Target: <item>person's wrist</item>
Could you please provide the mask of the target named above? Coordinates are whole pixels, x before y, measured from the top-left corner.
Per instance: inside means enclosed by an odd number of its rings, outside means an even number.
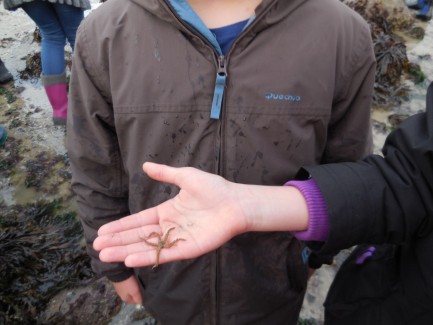
[[[246,231],[290,231],[307,229],[308,221],[308,216],[306,204],[303,196],[298,189],[293,187],[281,186],[273,186],[245,185],[242,191],[238,192],[239,200],[241,206],[244,211],[246,222]]]
[[[250,185],[239,184],[235,183],[231,183],[232,187],[232,191],[233,205],[240,210],[234,216],[238,221],[238,228],[237,230],[238,234],[247,232],[254,231],[254,226],[256,222],[257,214],[257,209],[260,209],[257,205],[257,201]]]

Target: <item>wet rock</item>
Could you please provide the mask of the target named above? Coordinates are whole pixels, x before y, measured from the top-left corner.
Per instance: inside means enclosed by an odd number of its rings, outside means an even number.
[[[426,78],[426,76],[419,65],[414,63],[409,63],[407,67],[407,71],[408,71],[410,77],[409,78],[416,84],[423,83]]]
[[[123,304],[121,309],[119,313],[112,319],[109,325],[160,325],[155,318],[152,317],[147,311],[144,306],[138,305]]]
[[[116,293],[112,285],[104,277],[95,281],[90,285],[84,287],[65,290],[61,292],[51,299],[45,311],[40,318],[40,324],[60,324],[71,325],[75,324],[98,325],[108,324],[113,316],[119,312],[122,302]]]
[[[424,38],[425,32],[424,28],[423,28],[419,26],[415,26],[415,27],[409,29],[408,34],[410,36],[416,39],[420,40]]]
[[[373,120],[372,123],[373,130],[377,133],[386,134],[389,132],[387,127],[386,123],[381,122]]]
[[[405,114],[393,113],[388,118],[388,120],[392,128],[397,128],[405,119],[409,117],[409,114]]]

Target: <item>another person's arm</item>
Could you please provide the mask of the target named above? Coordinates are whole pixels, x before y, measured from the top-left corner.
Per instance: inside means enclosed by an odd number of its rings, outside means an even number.
[[[376,62],[370,28],[367,23],[359,17],[360,21],[356,28],[348,28],[345,33],[338,33],[338,38],[344,45],[338,48],[336,55],[337,63],[335,82],[333,92],[332,111],[327,128],[326,140],[326,145],[320,160],[320,164],[358,161],[373,152],[373,148],[371,124],[371,104],[374,85]],[[322,252],[314,251],[309,255],[308,264],[310,268],[318,268],[323,264],[332,264],[334,255],[339,251],[329,252]],[[311,235],[315,236],[320,229],[314,228],[314,232],[310,232],[310,227],[308,232],[296,235],[299,239],[312,240]]]
[[[427,112],[410,117],[395,131],[390,134],[385,143],[383,151],[384,157],[372,155],[360,162],[354,163],[332,164],[306,168],[318,185],[325,199],[328,210],[330,226],[329,238],[319,251],[327,252],[361,243],[401,243],[413,236],[421,237],[433,230],[433,82],[428,89],[427,98]]]

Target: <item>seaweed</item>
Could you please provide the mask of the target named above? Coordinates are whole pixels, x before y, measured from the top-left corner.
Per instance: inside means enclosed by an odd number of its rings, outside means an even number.
[[[36,52],[26,56],[25,59],[26,63],[26,67],[21,71],[19,73],[20,78],[24,80],[29,80],[33,82],[37,82],[42,74],[42,67],[41,56],[40,52]],[[72,55],[69,51],[65,51],[65,63],[70,71],[72,64]]]
[[[403,78],[411,79],[416,83],[422,81],[424,75],[419,66],[409,62],[406,51],[406,46],[404,40],[396,34],[399,31],[416,30],[418,35],[422,34],[418,27],[413,28],[414,22],[414,18],[404,13],[402,7],[398,8],[394,8],[390,11],[386,8],[382,2],[377,1],[359,0],[357,1],[341,0],[356,11],[369,23],[377,62],[373,100],[373,104],[380,106],[389,106],[399,104],[404,101],[408,100],[408,96],[409,88],[401,82],[405,79]]]
[[[42,201],[24,206],[15,206],[9,209],[6,215],[0,216],[0,273],[2,277],[0,284],[0,290],[2,294],[0,298],[0,317],[4,318],[8,324],[21,324],[34,323],[50,299],[62,289],[77,286],[87,285],[94,277],[90,267],[90,261],[82,243],[82,230],[74,212],[62,212],[61,201],[56,200],[48,202]]]
[[[19,148],[22,143],[22,140],[18,140],[14,137],[8,135],[8,138],[4,145],[1,147],[0,158],[0,176],[5,177],[9,176],[10,171],[18,162],[22,160],[22,158],[19,152]]]
[[[69,161],[66,155],[56,155],[51,158],[51,154],[46,151],[43,151],[36,155],[35,159],[30,159],[25,162],[25,170],[26,176],[24,181],[25,187],[33,187],[39,190],[42,188],[43,184],[53,173],[53,169],[58,163],[62,163],[63,169],[58,170],[57,175],[65,181],[71,179],[71,173],[67,169],[69,166]],[[52,184],[51,189],[50,187],[49,192],[54,193],[57,189],[56,184]]]
[[[37,53],[30,54],[25,58],[26,64],[26,65],[25,69],[19,72],[20,78],[24,80],[31,80],[33,81],[38,80],[42,73],[41,55],[40,52],[35,52]]]
[[[17,99],[17,98],[14,93],[9,90],[6,88],[0,86],[0,95],[1,95],[5,96],[7,103],[10,104],[16,101]]]

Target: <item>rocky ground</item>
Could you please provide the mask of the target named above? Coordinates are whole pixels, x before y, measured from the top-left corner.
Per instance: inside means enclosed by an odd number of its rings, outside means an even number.
[[[9,137],[5,145],[0,148],[0,258],[0,274],[8,274],[0,282],[0,324],[32,324],[36,318],[43,324],[153,324],[154,320],[148,317],[144,309],[137,306],[123,306],[109,285],[103,279],[95,280],[90,273],[79,231],[68,231],[76,228],[74,203],[69,184],[70,174],[65,144],[66,136],[64,127],[52,126],[50,106],[39,79],[40,65],[38,58],[40,47],[34,36],[35,25],[22,11],[6,12],[0,0],[0,56],[14,76],[14,81],[0,86],[0,124],[7,128]],[[433,22],[425,23],[413,19],[414,12],[407,9],[401,0],[385,0],[381,3],[388,13],[387,20],[397,19],[393,24],[394,33],[402,39],[407,57],[406,69],[399,74],[398,86],[387,92],[377,88],[373,114],[375,153],[379,153],[386,135],[406,117],[424,109],[427,85],[433,80]],[[321,324],[323,320],[323,301],[337,269],[348,252],[342,252],[336,259],[335,265],[322,267],[310,280],[301,315],[304,324]],[[48,249],[42,244],[36,244],[41,240],[53,243],[66,252],[60,257],[56,255],[40,255]],[[422,73],[408,74],[409,63],[421,68]],[[63,234],[64,242],[53,235],[53,229]],[[395,55],[398,44],[389,47],[390,54]],[[31,279],[35,283],[25,283],[24,278]],[[41,265],[40,260],[45,260],[46,265]],[[68,274],[63,279],[58,274]],[[94,7],[100,4],[93,0]],[[63,271],[57,274],[54,269]],[[38,277],[38,272],[45,276]]]

